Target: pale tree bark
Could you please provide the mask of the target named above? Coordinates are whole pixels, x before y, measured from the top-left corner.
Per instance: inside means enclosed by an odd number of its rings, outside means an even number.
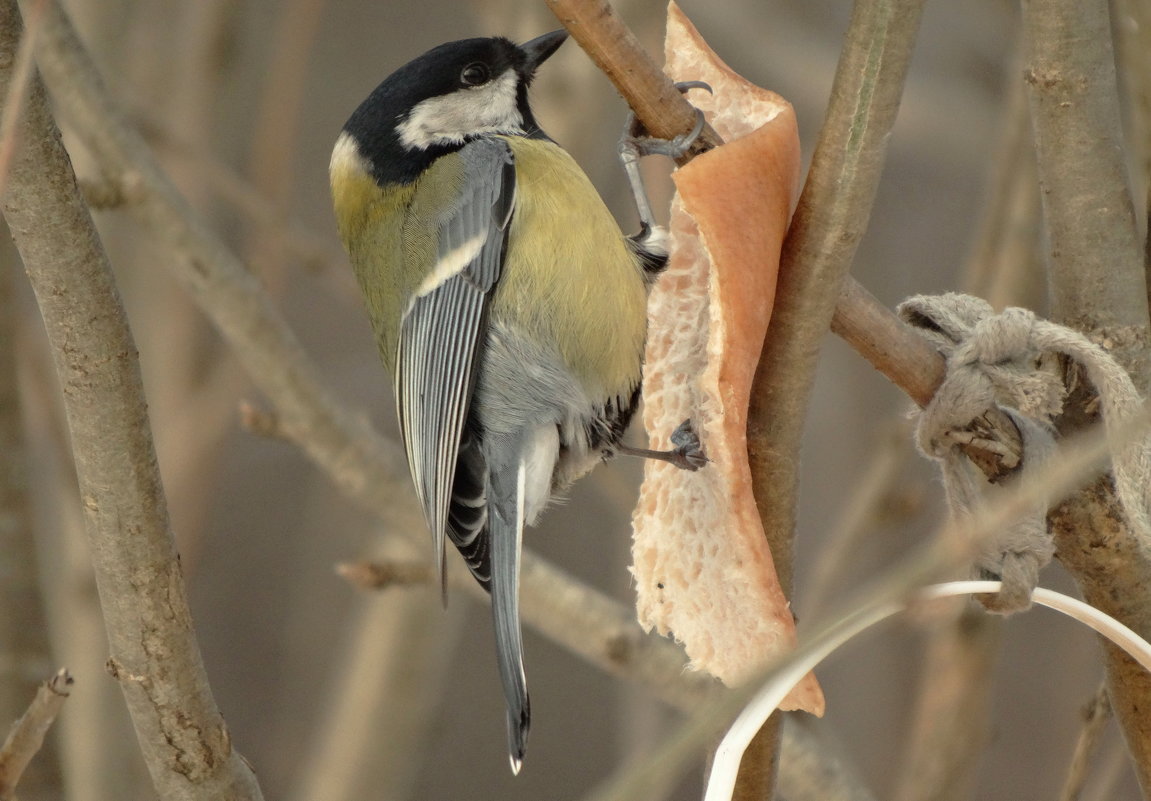
[[[107,260],[84,203],[38,78],[32,80],[25,113],[17,130],[22,142],[11,166],[3,208],[41,310],[65,400],[87,532],[111,650],[109,669],[120,683],[158,794],[165,799],[260,799],[260,791],[250,767],[232,747],[227,728],[213,700],[192,627],[151,438],[136,352]],[[0,5],[0,85],[10,86],[12,57],[22,32],[20,13],[14,0],[5,0]]]
[[[1023,0],[1025,79],[1028,89],[1048,247],[1046,256],[1053,319],[1084,332],[1110,351],[1145,392],[1148,387],[1149,344],[1147,291],[1143,258],[1124,159],[1109,9],[1107,0]],[[1151,546],[1146,532],[1135,532],[1128,525],[1109,476],[1101,477],[1060,505],[1050,515],[1060,560],[1076,578],[1086,600],[1146,637],[1151,636]],[[1145,796],[1151,792],[1151,677],[1130,658],[1108,644],[1104,646],[1109,691]],[[1064,435],[1094,422],[1098,413],[1093,389],[1074,373],[1068,378],[1072,390],[1058,425]]]

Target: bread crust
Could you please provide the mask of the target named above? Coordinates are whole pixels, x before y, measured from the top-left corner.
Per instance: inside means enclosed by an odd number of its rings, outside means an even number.
[[[665,70],[675,81],[704,80],[713,87],[714,95],[695,90],[692,99],[727,143],[696,158],[673,175],[677,191],[670,216],[671,260],[651,294],[644,385],[644,424],[653,443],[664,443],[683,420],[692,419],[711,463],[695,474],[649,460],[633,522],[633,573],[637,586],[637,610],[641,624],[683,642],[693,667],[706,670],[730,685],[745,680],[769,659],[795,646],[794,620],[778,580],[753,495],[746,443],[747,410],[752,382],[770,316],[782,244],[798,189],[800,162],[798,134],[793,107],[776,94],[756,87],[733,72],[712,52],[674,2],[669,6]],[[780,707],[822,714],[825,699],[811,674],[793,690]]]

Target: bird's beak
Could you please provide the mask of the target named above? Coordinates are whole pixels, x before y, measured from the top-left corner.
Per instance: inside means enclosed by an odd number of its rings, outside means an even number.
[[[549,57],[558,49],[568,36],[568,32],[564,28],[542,35],[519,46],[521,51],[526,55],[526,69],[527,74],[531,74]]]

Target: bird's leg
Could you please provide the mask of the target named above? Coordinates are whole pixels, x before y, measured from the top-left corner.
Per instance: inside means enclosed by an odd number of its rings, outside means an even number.
[[[671,450],[661,451],[633,447],[621,444],[618,448],[618,452],[625,455],[665,461],[679,468],[694,472],[707,464],[709,461],[704,452],[698,435],[695,431],[690,418],[679,425],[671,435],[670,440],[675,447]]]
[[[697,119],[693,130],[670,140],[658,139],[647,135],[633,112],[629,111],[619,146],[619,153],[637,208],[641,224],[641,231],[632,238],[642,244],[657,226],[639,168],[639,158],[649,155],[663,155],[675,159],[686,153],[703,129],[705,122],[703,112],[696,108]],[[712,88],[706,83],[699,80],[676,83],[676,88],[683,93],[694,88],[703,88],[710,92]]]

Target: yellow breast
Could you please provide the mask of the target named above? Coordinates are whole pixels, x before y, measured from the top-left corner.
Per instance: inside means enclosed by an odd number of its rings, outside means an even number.
[[[555,345],[565,363],[590,394],[603,398],[628,393],[638,383],[646,326],[646,286],[641,267],[613,217],[582,170],[564,150],[551,141],[507,137],[516,158],[516,202],[504,272],[493,300],[492,314],[506,324],[522,326]]]

